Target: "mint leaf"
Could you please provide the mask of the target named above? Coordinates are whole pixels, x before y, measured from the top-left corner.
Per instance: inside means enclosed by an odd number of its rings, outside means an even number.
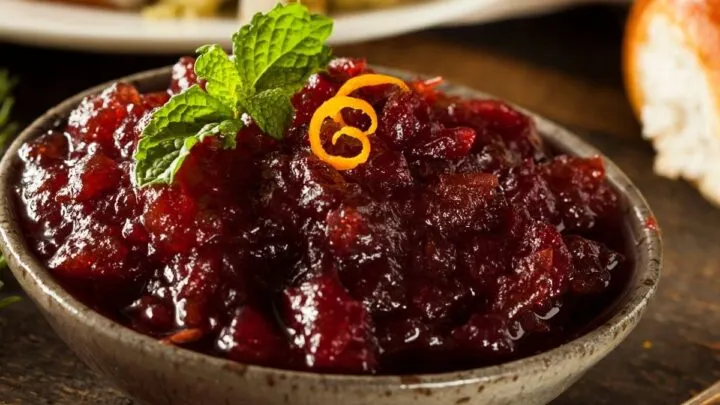
[[[184,92],[173,97],[165,105],[154,112],[150,121],[143,131],[134,155],[135,163],[135,182],[140,187],[152,184],[171,184],[177,171],[192,147],[199,141],[199,132],[207,125],[233,118],[233,111],[221,101],[202,90],[199,86],[195,85]]]
[[[219,123],[206,124],[194,133],[181,138],[172,139],[168,138],[162,140],[146,151],[146,158],[142,161],[150,163],[142,165],[138,162],[136,172],[145,175],[135,179],[139,185],[156,184],[172,184],[175,175],[194,146],[210,136],[220,136],[224,149],[235,149],[237,133],[242,127],[242,122],[238,120],[226,120]]]
[[[330,52],[325,42],[332,32],[333,22],[329,17],[310,14],[307,8],[299,4],[292,4],[285,6],[279,5],[266,14],[256,14],[249,25],[242,27],[233,37],[233,54],[245,88],[260,91],[274,88],[301,87],[308,77],[329,61]]]
[[[281,89],[270,89],[257,94],[251,97],[245,104],[246,110],[260,128],[270,136],[279,140],[283,138],[285,131],[293,113],[293,108],[285,91]]]
[[[233,36],[233,53],[241,81],[241,104],[262,130],[278,140],[283,137],[285,128],[292,115],[292,107],[288,108],[290,97],[304,85],[308,77],[326,65],[330,59],[331,53],[325,42],[332,32],[333,22],[327,17],[310,14],[307,8],[299,4],[291,4],[286,6],[279,5],[267,14],[258,14],[253,17],[251,24],[243,27]],[[281,103],[277,105],[264,105],[269,102]]]
[[[241,80],[234,63],[219,45],[208,45],[198,49],[198,57],[195,63],[195,71],[198,78],[207,81],[206,88],[207,92],[222,102],[234,111],[237,111]]]
[[[154,112],[150,121],[143,131],[135,153],[135,181],[138,186],[153,184],[170,184],[183,162],[194,146],[208,136],[219,137],[224,148],[235,148],[236,136],[242,125],[241,116],[246,112],[266,134],[277,139],[282,139],[293,114],[290,98],[305,84],[309,76],[323,68],[330,61],[331,53],[325,42],[332,32],[333,21],[326,17],[312,14],[301,4],[291,4],[286,6],[279,5],[268,13],[255,15],[249,25],[242,27],[233,36],[233,56],[228,56],[219,45],[207,45],[199,48],[195,68],[198,78],[206,81],[205,92],[196,85],[174,97],[164,106]]]
[[[243,126],[243,122],[238,119],[233,119],[231,120],[226,120],[219,123],[215,123],[206,125],[198,132],[197,136],[200,141],[209,136],[216,136],[220,137],[224,149],[236,149],[236,138],[237,134]]]

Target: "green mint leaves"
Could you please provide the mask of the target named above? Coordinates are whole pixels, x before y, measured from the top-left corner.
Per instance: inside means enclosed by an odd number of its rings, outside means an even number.
[[[16,84],[16,80],[12,78],[7,70],[0,70],[0,149],[4,149],[4,147],[16,134],[17,136],[18,127],[16,123],[10,121],[10,113],[14,103],[14,99],[10,93]]]
[[[232,110],[221,101],[202,90],[196,85],[173,97],[162,107],[154,112],[150,121],[143,131],[134,155],[135,163],[135,183],[141,186],[153,184],[171,184],[176,173],[189,153],[191,148],[209,134],[228,135],[206,131],[201,131],[208,126],[232,118],[233,114]],[[228,136],[235,137],[236,132]]]
[[[220,100],[232,109],[237,109],[239,105],[239,100],[241,89],[241,80],[240,75],[233,62],[219,45],[210,45],[199,48],[197,52],[199,55],[195,64],[195,70],[198,77],[207,80],[206,91],[213,96]]]
[[[333,21],[326,17],[312,14],[301,4],[279,5],[268,13],[255,15],[250,24],[242,27],[233,36],[233,55],[229,57],[219,45],[207,45],[199,48],[195,68],[198,78],[206,81],[205,90],[196,85],[171,98],[169,102],[154,112],[142,134],[135,153],[135,182],[140,187],[155,184],[171,184],[175,175],[192,148],[206,137],[219,137],[224,148],[235,148],[235,136],[242,127],[241,115],[248,114],[266,134],[281,140],[294,113],[289,99],[305,84],[309,76],[322,69],[330,61],[331,51],[325,43],[332,31]]]
[[[0,156],[4,153],[7,143],[13,139],[18,134],[18,124],[10,121],[10,114],[14,103],[14,99],[11,94],[13,89],[17,82],[9,73],[7,70],[0,70]],[[7,296],[0,299],[0,309],[21,300],[16,296]],[[7,264],[5,259],[0,253],[0,272],[7,268]],[[0,290],[3,286],[3,282],[0,278]]]
[[[266,15],[258,14],[252,20],[251,24],[243,27],[233,36],[233,51],[235,62],[243,83],[243,90],[249,94],[257,94],[267,90],[281,89],[287,92],[293,92],[303,85],[308,77],[328,63],[330,56],[330,50],[324,43],[332,32],[333,22],[329,18],[310,14],[305,7],[298,4],[292,4],[284,7],[278,6]]]
[[[16,296],[7,296],[3,298],[0,298],[0,309],[1,309],[7,306],[20,301],[21,299],[20,297]],[[0,270],[7,267],[7,265],[4,261],[4,259],[2,259],[2,265],[0,268]],[[1,290],[4,285],[1,279],[0,282],[0,288]]]

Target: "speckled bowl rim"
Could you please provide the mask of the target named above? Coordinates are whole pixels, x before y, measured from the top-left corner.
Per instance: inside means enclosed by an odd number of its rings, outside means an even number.
[[[147,84],[165,79],[169,81],[171,69],[166,67],[135,74],[99,85],[73,96],[51,109],[25,129],[8,149],[0,164],[0,246],[14,274],[21,282],[32,299],[37,302],[45,298],[57,304],[77,322],[134,350],[139,355],[158,357],[178,366],[190,362],[239,374],[254,373],[258,375],[277,376],[282,375],[317,380],[333,381],[372,387],[435,388],[480,383],[485,384],[526,373],[541,373],[557,360],[571,357],[572,353],[598,346],[612,346],[626,329],[634,326],[634,321],[645,308],[659,281],[662,263],[660,230],[645,225],[653,215],[644,198],[623,172],[612,162],[604,157],[608,179],[625,199],[628,224],[636,234],[635,244],[640,256],[635,258],[634,274],[627,289],[605,322],[579,337],[554,349],[529,357],[494,366],[453,372],[411,375],[358,375],[328,374],[286,370],[239,363],[159,343],[155,340],[118,324],[94,311],[74,298],[59,285],[46,268],[28,249],[16,216],[12,185],[18,165],[17,152],[24,142],[45,132],[64,120],[85,96],[99,93],[113,82],[122,81],[137,85],[144,91],[152,91]],[[519,108],[535,119],[539,131],[546,142],[560,151],[579,156],[603,156],[599,151],[558,125],[526,110]],[[461,86],[446,84],[443,90],[462,96],[494,98],[487,94]],[[404,78],[422,77],[408,72],[384,68],[375,69]]]

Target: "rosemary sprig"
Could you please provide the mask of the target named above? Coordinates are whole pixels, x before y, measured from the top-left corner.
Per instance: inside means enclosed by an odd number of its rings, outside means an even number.
[[[0,153],[4,153],[5,148],[8,142],[17,135],[18,124],[10,121],[10,113],[14,103],[14,99],[12,96],[12,90],[17,82],[15,78],[11,77],[7,70],[0,70]],[[0,309],[20,300],[20,297],[14,296],[8,296],[0,300]],[[7,266],[5,258],[0,255],[0,271],[4,270]],[[0,279],[0,289],[4,286]]]
[[[6,145],[17,133],[18,127],[17,123],[10,121],[10,113],[14,103],[14,99],[12,96],[12,90],[17,83],[16,79],[10,76],[9,72],[6,70],[0,70],[0,150],[4,150]]]

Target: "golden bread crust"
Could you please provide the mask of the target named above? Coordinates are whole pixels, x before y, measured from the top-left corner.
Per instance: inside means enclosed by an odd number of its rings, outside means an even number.
[[[716,100],[720,98],[720,0],[638,0],[633,6],[627,23],[623,48],[623,72],[629,99],[635,112],[638,116],[644,103],[642,90],[639,83],[639,70],[637,66],[637,56],[642,46],[646,43],[648,26],[653,17],[662,14],[676,26],[680,28],[684,40],[698,58],[712,86]]]

